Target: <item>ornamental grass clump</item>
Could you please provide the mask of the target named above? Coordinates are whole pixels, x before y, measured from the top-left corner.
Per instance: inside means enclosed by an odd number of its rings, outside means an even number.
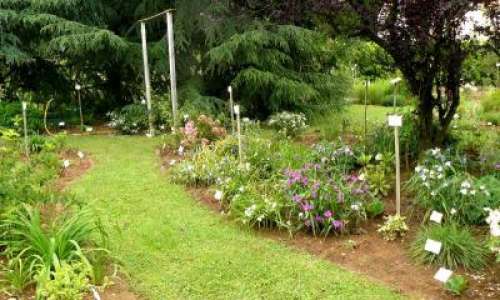
[[[487,248],[475,239],[468,228],[452,223],[453,224],[431,225],[422,227],[417,234],[417,236],[411,247],[411,252],[413,257],[417,262],[425,264],[433,264],[453,269],[460,267],[464,267],[465,269],[476,270],[485,267],[488,254]],[[442,243],[441,252],[437,255],[425,250],[425,244],[428,238]]]

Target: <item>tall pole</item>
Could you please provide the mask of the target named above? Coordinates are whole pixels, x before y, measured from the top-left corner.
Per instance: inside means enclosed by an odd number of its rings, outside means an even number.
[[[242,166],[243,162],[242,140],[241,131],[241,126],[240,111],[240,107],[239,105],[235,105],[234,107],[234,111],[236,115],[237,127],[238,144],[239,160],[240,166]]]
[[[395,125],[394,129],[395,135],[395,144],[396,164],[396,211],[397,215],[400,215],[401,211],[400,188],[400,158],[399,131],[399,127]]]
[[[231,85],[230,87],[229,85],[228,90],[230,97],[230,112],[231,124],[232,132],[234,135],[235,131],[235,120],[234,111],[234,107],[233,90]]]
[[[365,88],[364,107],[364,153],[366,154],[367,136],[367,98],[369,83],[370,83],[369,80],[366,80],[365,83]]]
[[[23,125],[24,129],[24,135],[25,153],[27,158],[29,158],[29,142],[27,124],[27,111],[26,113],[27,107],[27,103],[23,101],[22,104]]]
[[[150,79],[149,66],[147,49],[147,45],[146,26],[144,20],[141,23],[141,33],[142,47],[144,66],[144,74],[146,93],[147,108],[148,112],[149,126],[149,133],[152,137],[154,135],[153,118],[152,114],[151,101],[151,88]]]
[[[75,87],[77,94],[78,102],[79,106],[80,122],[80,130],[82,131],[84,130],[84,126],[83,113],[82,109],[81,94],[80,89],[81,91],[81,86],[77,83],[75,86]]]
[[[177,105],[178,107],[177,98],[177,91],[176,76],[175,53],[174,34],[173,19],[173,15],[172,11],[167,11],[166,17],[167,27],[167,32],[169,55],[170,74],[171,88],[172,113],[173,117],[173,124],[174,130],[177,125]]]

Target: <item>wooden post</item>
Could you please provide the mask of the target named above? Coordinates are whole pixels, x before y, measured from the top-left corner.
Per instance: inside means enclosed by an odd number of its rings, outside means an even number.
[[[241,128],[240,111],[240,107],[239,105],[235,105],[234,107],[234,111],[236,115],[237,125],[238,146],[239,158],[240,166],[242,166],[243,162],[242,143]]]
[[[232,86],[230,86],[229,85],[228,90],[230,97],[229,106],[230,104],[230,114],[231,122],[232,134],[236,133],[235,132],[234,110],[234,106],[233,93]]]
[[[29,146],[28,130],[27,125],[27,111],[26,113],[27,107],[27,103],[23,101],[22,104],[23,125],[24,129],[24,135],[25,153],[27,158],[29,158],[30,155]]]
[[[171,86],[172,116],[173,114],[173,124],[174,130],[177,125],[177,109],[178,105],[177,100],[177,92],[176,75],[175,52],[174,35],[173,16],[173,12],[168,10],[166,15],[167,29],[167,34],[169,53],[170,76]]]
[[[400,188],[400,158],[399,131],[399,127],[395,125],[394,129],[395,137],[395,145],[396,165],[396,211],[397,215],[400,215],[401,211]]]
[[[151,99],[151,88],[150,79],[149,66],[147,48],[147,39],[145,22],[143,20],[141,23],[141,33],[142,47],[144,67],[144,74],[146,93],[146,98],[148,114],[149,124],[149,135],[154,136],[153,118],[152,114]]]

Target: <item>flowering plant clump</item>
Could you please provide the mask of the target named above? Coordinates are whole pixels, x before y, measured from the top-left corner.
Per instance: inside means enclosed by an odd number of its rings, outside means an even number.
[[[308,127],[307,120],[306,116],[302,113],[291,113],[284,111],[286,112],[277,113],[271,116],[268,122],[268,125],[276,129],[286,137],[295,137],[303,131]]]
[[[461,169],[460,163],[451,159],[444,153],[440,149],[436,148],[426,152],[424,159],[415,169],[415,172],[408,183],[409,190],[413,192],[418,203],[426,209],[439,211],[445,214],[448,218],[453,219],[463,224],[478,224],[483,223],[486,215],[484,208],[489,207],[495,207],[500,205],[500,200],[492,191],[498,184],[498,180],[492,176],[486,176],[478,179],[470,175]]]
[[[107,115],[110,120],[108,126],[115,129],[119,130],[122,134],[139,134],[144,131],[148,129],[148,120],[147,109],[145,105],[139,104],[131,104],[127,105],[120,109],[109,113]]]
[[[347,175],[354,171],[356,166],[357,162],[356,156],[358,151],[351,146],[343,143],[341,140],[337,143],[321,143],[313,145],[312,148],[311,155],[313,162],[321,164],[325,171],[331,174],[337,173],[341,173]]]
[[[330,231],[341,232],[347,229],[357,228],[360,221],[366,218],[365,207],[366,199],[369,194],[367,183],[355,175],[346,176],[342,175],[337,175],[331,176],[324,170],[320,164],[315,164],[305,164],[302,169],[294,170],[289,169],[285,171],[286,186],[285,189],[290,200],[293,205],[293,213],[299,222],[300,226],[312,231],[314,235],[320,234],[327,235]]]
[[[212,143],[217,140],[224,138],[226,135],[226,129],[222,126],[218,120],[214,120],[206,115],[201,115],[196,119],[196,123],[194,120],[186,119],[184,126],[180,128],[181,140],[180,144],[185,148],[194,148],[199,145],[207,145]]]
[[[392,241],[400,237],[404,237],[409,229],[406,223],[406,218],[402,216],[398,215],[394,215],[386,217],[386,221],[378,230],[382,235],[385,240]]]
[[[484,209],[488,212],[488,217],[486,218],[486,222],[490,228],[490,237],[488,245],[490,249],[496,256],[496,261],[500,263],[500,208],[494,209],[495,210],[488,208]]]

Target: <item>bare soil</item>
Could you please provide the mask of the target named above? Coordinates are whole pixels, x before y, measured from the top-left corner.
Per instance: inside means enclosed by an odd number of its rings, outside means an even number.
[[[409,200],[403,200],[402,207],[404,214],[409,216],[410,233],[402,240],[393,242],[384,241],[377,231],[379,225],[383,223],[383,218],[370,220],[364,224],[362,230],[363,234],[357,235],[333,236],[325,238],[316,238],[304,233],[298,233],[292,237],[286,232],[275,230],[259,230],[258,234],[264,237],[279,241],[289,246],[299,249],[328,260],[349,270],[363,275],[375,281],[393,288],[403,294],[419,299],[500,299],[500,265],[492,262],[489,268],[477,273],[467,273],[462,270],[457,270],[456,273],[465,274],[469,281],[469,289],[460,297],[456,297],[446,292],[441,284],[432,278],[439,267],[433,266],[425,266],[417,264],[411,259],[408,249],[420,225],[423,216],[418,212],[414,211]],[[213,193],[205,187],[187,187],[188,191],[193,197],[209,207],[219,215],[222,209],[217,201],[213,197]],[[174,153],[166,151],[161,153],[163,162],[162,169],[166,171],[170,166],[169,162],[173,159],[178,161],[180,157]],[[394,194],[385,199],[386,213],[395,213]]]

